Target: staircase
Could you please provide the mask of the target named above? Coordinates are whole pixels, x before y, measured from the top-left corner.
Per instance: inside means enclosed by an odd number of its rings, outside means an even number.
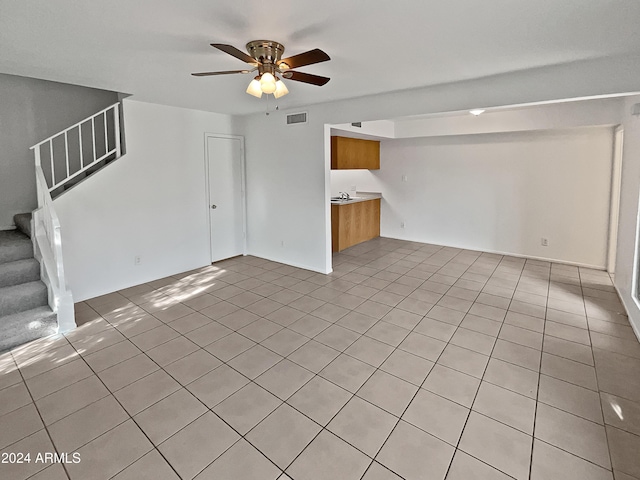
[[[122,155],[120,124],[120,104],[116,103],[34,145],[31,149],[34,153],[38,208],[31,214],[21,214],[14,217],[17,231],[0,231],[0,352],[29,341],[51,334],[70,331],[76,327],[72,294],[67,285],[63,259],[61,227],[55,209],[54,198],[71,188]]]
[[[57,316],[48,305],[48,288],[40,279],[40,264],[34,257],[33,243],[31,239],[31,214],[23,214],[13,217],[18,229],[10,231],[0,231],[0,352],[38,338],[56,333],[58,329]]]

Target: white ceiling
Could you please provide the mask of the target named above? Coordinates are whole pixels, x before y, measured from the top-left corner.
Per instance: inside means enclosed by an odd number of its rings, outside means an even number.
[[[290,94],[277,102],[283,108],[456,81],[586,59],[640,53],[640,1],[632,0],[451,0],[442,2],[410,0],[304,0],[236,1],[196,0],[117,0],[101,1],[57,0],[46,2],[0,0],[0,72],[132,93],[139,100],[231,114],[245,114],[265,110],[267,101],[244,94],[249,75],[195,78],[189,72],[241,69],[246,64],[210,47],[210,43],[229,43],[243,50],[248,40],[269,39],[285,43],[286,56],[321,47],[333,60],[299,70],[333,78],[324,88],[288,81]]]

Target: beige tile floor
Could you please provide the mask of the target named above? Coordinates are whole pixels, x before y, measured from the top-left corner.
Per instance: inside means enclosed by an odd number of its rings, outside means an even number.
[[[491,254],[378,238],[334,256],[334,273],[326,276],[252,257],[237,258],[77,304],[78,320],[84,324],[69,334],[40,340],[0,355],[0,452],[5,453],[79,452],[81,463],[60,465],[42,463],[0,464],[1,479],[244,479],[343,480],[440,479],[640,480],[640,349],[606,272]]]

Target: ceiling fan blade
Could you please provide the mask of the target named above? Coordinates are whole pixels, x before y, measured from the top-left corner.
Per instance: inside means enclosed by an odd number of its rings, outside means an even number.
[[[251,70],[235,70],[233,71],[227,71],[207,72],[193,73],[190,75],[199,77],[202,76],[213,76],[217,75],[236,74],[243,74],[250,73]]]
[[[245,53],[235,47],[231,45],[223,44],[213,44],[212,42],[211,46],[220,50],[245,62],[251,64],[258,65],[259,63],[257,60]]]
[[[313,64],[319,63],[330,60],[330,57],[323,51],[319,49],[315,49],[290,57],[281,60],[278,64],[280,66],[284,63],[288,69],[293,69]]]
[[[282,74],[283,78],[287,79],[315,85],[322,86],[329,82],[330,78],[301,72],[289,71]]]

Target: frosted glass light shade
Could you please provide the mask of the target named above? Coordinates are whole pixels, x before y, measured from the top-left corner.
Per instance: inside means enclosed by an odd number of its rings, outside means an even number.
[[[276,89],[276,79],[271,73],[267,72],[262,75],[260,82],[260,86],[263,93],[270,94],[274,93]]]
[[[253,79],[250,83],[246,91],[246,93],[247,93],[254,96],[258,98],[261,98],[262,94],[261,84],[259,80],[255,79]]]
[[[276,89],[274,92],[274,97],[277,99],[289,93],[288,89],[286,86],[283,81],[278,79],[276,83]]]

